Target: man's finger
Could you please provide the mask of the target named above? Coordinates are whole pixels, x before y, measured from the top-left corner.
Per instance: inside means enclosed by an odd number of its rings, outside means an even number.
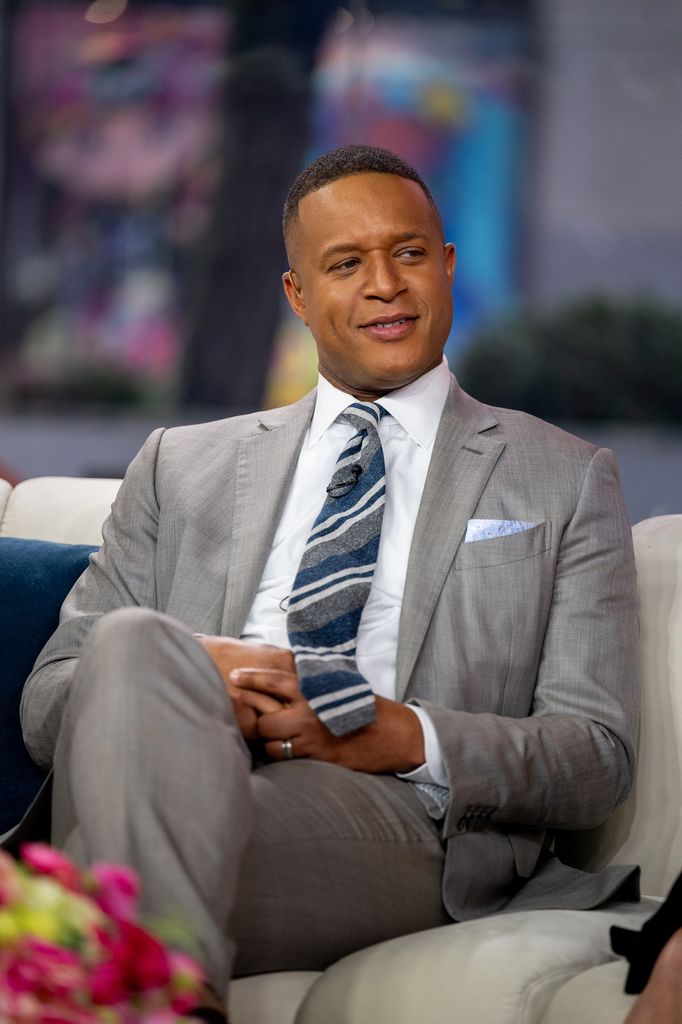
[[[282,709],[282,702],[273,696],[235,686],[228,682],[227,687],[228,693],[234,705],[245,706],[251,708],[259,714],[265,714],[275,712]]]
[[[258,721],[258,734],[262,740],[282,740],[300,734],[303,725],[308,716],[301,713],[301,705],[297,704],[289,707],[281,708],[276,712],[263,715]]]
[[[243,666],[269,668],[285,671],[294,671],[295,665],[292,651],[269,644],[251,642],[235,638],[200,635],[196,637],[205,648],[225,675],[230,669]]]
[[[264,744],[264,748],[268,758],[272,761],[285,761],[297,758],[303,756],[300,751],[297,751],[297,742],[296,737],[270,741]]]
[[[290,672],[273,669],[249,668],[239,668],[231,671],[229,675],[229,682],[238,687],[247,690],[253,690],[275,697],[281,701],[303,701],[297,676]]]

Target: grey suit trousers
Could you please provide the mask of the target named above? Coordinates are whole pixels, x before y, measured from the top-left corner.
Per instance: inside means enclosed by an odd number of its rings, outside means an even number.
[[[96,623],[85,642],[62,721],[55,757],[53,841],[81,863],[103,860],[126,863],[138,870],[143,884],[142,910],[158,917],[181,915],[197,937],[199,955],[216,987],[225,992],[231,975],[291,969],[321,969],[341,956],[375,942],[450,921],[441,899],[444,852],[437,825],[427,816],[411,785],[391,776],[368,775],[321,762],[297,760],[253,768],[249,752],[235,723],[230,701],[216,668],[189,630],[168,616],[146,609],[132,608],[109,612]]]

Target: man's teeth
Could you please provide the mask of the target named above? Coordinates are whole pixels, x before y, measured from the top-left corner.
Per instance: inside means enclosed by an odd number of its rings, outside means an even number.
[[[407,321],[405,317],[401,319],[396,321],[376,323],[374,326],[381,328],[399,325]]]

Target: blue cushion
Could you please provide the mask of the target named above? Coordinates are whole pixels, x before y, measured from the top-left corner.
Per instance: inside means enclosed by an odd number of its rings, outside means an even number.
[[[19,709],[22,687],[40,651],[57,626],[61,603],[73,584],[87,566],[89,554],[98,548],[86,545],[71,545],[16,538],[0,538],[0,835],[18,822],[42,783],[45,774],[30,758],[23,743],[19,718]]]

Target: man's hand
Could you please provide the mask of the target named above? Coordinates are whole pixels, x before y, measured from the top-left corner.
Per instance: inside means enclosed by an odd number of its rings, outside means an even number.
[[[230,673],[237,668],[246,668],[293,672],[295,667],[292,652],[269,644],[253,643],[232,638],[216,636],[197,636],[219,671],[232,702],[237,723],[246,742],[254,742],[260,738],[257,728],[258,717],[262,714],[280,710],[282,705],[278,698],[264,693],[235,686],[230,680]]]
[[[272,760],[283,760],[282,740],[291,740],[294,757],[315,759],[339,764],[354,770],[376,773],[410,771],[424,763],[423,733],[417,716],[402,703],[376,696],[376,718],[374,722],[342,737],[335,737],[320,720],[301,693],[298,678],[293,671],[256,668],[238,668],[230,674],[230,682],[240,691],[274,702],[274,706],[260,713],[256,725],[258,735],[264,742],[266,752]]]

